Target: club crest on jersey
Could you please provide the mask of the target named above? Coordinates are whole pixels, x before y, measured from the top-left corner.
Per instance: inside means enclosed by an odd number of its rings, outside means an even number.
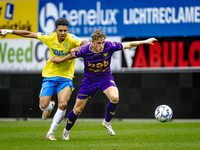
[[[68,43],[64,43],[63,46],[63,47],[67,49],[68,47]]]
[[[116,46],[115,42],[112,42],[112,45],[115,46]]]
[[[109,55],[109,53],[107,52],[102,54],[104,58],[107,58]]]

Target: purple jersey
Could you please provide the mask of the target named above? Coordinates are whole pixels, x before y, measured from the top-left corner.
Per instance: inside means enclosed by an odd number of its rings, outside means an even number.
[[[84,59],[84,67],[85,65],[84,72],[84,79],[85,77],[87,78],[98,79],[106,76],[110,74],[111,74],[110,69],[111,57],[115,51],[120,50],[124,49],[123,48],[122,44],[117,42],[113,42],[105,41],[105,45],[103,51],[101,52],[94,52],[90,50],[90,45],[91,47],[92,43],[88,45],[81,48],[81,50],[76,52],[75,55],[78,57],[83,57]]]

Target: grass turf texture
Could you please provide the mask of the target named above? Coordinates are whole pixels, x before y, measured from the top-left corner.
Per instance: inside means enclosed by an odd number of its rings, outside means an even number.
[[[200,149],[200,122],[182,122],[174,121],[163,123],[156,121],[112,121],[112,126],[117,136],[111,136],[107,134],[107,130],[101,126],[101,121],[77,121],[71,132],[69,141],[62,141],[62,133],[66,123],[66,121],[63,121],[58,128],[55,133],[55,137],[57,138],[57,141],[48,141],[45,139],[47,131],[48,131],[51,123],[50,121],[0,121],[0,149],[3,150],[9,149],[10,150],[14,149],[27,150],[61,150],[65,149],[70,150],[76,149],[87,150],[96,150],[101,149],[106,150],[145,149],[164,149],[191,150]]]

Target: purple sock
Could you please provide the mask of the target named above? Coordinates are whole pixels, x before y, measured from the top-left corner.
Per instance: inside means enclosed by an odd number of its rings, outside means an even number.
[[[74,114],[73,110],[69,113],[66,127],[66,131],[67,129],[68,131],[71,130],[71,129],[75,123],[76,119],[77,121],[78,115]]]
[[[110,100],[107,106],[105,120],[106,122],[110,122],[110,121],[113,117],[115,113],[115,111],[117,107],[117,104],[119,103],[111,103]]]

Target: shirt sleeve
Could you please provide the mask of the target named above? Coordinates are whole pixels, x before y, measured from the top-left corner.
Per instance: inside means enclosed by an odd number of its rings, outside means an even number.
[[[75,52],[75,55],[78,57],[84,57],[85,56],[85,52],[88,46],[83,46],[79,51]]]
[[[81,39],[74,35],[72,35],[71,38],[72,38],[74,43],[74,47],[79,47],[81,43],[82,39]]]
[[[50,34],[44,33],[39,32],[38,35],[38,39],[44,43],[44,44],[48,45],[48,41],[49,35]]]
[[[122,43],[116,42],[110,42],[111,46],[113,51],[123,50],[123,46]]]

